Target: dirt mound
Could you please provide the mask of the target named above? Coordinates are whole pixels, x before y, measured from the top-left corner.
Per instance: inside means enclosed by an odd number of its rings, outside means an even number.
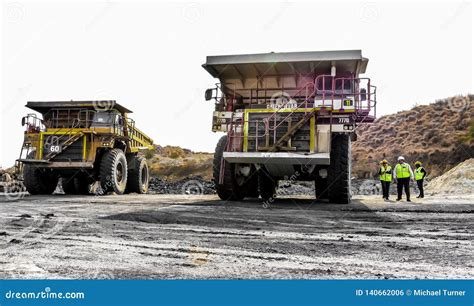
[[[156,146],[155,149],[146,153],[146,158],[148,159],[151,173],[154,176],[165,179],[170,182],[176,182],[184,179],[190,176],[200,176],[205,180],[209,181],[212,177],[212,167],[213,153],[195,152],[175,146]]]
[[[358,140],[353,143],[353,175],[363,179],[371,177],[371,171],[376,171],[380,160],[386,159],[395,164],[397,156],[402,155],[411,163],[421,160],[431,177],[438,176],[463,161],[474,155],[474,121],[472,117],[474,110],[474,95],[447,98],[428,105],[416,106],[410,110],[380,117],[375,123],[360,126],[357,132]]]
[[[442,175],[434,179],[427,185],[426,190],[431,194],[455,193],[458,194],[474,194],[474,157],[461,163],[453,168]]]

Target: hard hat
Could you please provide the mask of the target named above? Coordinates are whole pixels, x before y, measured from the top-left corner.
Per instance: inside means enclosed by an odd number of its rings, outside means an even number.
[[[380,162],[381,164],[386,163],[387,163],[389,162],[385,159]]]
[[[416,161],[415,164],[415,166],[420,165],[421,167],[422,163],[420,161]]]
[[[403,160],[404,160],[406,159],[402,156],[399,156],[398,159],[398,161]]]

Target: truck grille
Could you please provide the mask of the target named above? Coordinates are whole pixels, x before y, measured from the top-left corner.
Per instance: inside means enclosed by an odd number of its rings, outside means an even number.
[[[256,144],[257,144],[256,135],[258,135],[258,147],[260,148],[273,145],[275,141],[282,137],[288,130],[290,123],[293,125],[303,118],[304,113],[293,113],[288,117],[289,113],[277,113],[276,116],[276,137],[274,137],[274,131],[272,130],[274,125],[274,117],[273,116],[269,123],[270,129],[268,137],[262,135],[265,135],[265,126],[263,123],[263,119],[268,118],[275,113],[262,113],[249,113],[248,131],[247,136],[248,141],[247,148],[247,152],[254,152],[258,151]],[[296,132],[291,138],[290,146],[297,149],[294,151],[305,152],[310,151],[310,120],[305,125]]]
[[[82,138],[81,138],[68,146],[64,149],[58,154],[51,158],[51,161],[58,162],[67,162],[65,161],[79,162],[83,160],[83,142]],[[49,140],[46,136],[43,145],[43,157],[47,156],[48,150],[47,152],[48,145],[47,141]],[[68,139],[66,138],[59,142],[65,143],[63,142]]]

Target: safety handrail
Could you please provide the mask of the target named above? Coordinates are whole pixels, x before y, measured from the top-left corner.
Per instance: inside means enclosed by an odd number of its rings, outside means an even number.
[[[231,121],[229,128],[229,142],[235,138],[242,138],[246,136],[249,139],[255,139],[255,145],[257,146],[258,140],[268,136],[272,133],[275,134],[277,129],[282,125],[299,109],[304,108],[306,113],[316,107],[323,109],[329,107],[333,111],[336,99],[340,97],[341,102],[348,96],[352,96],[354,100],[354,108],[358,117],[358,122],[366,120],[373,109],[375,117],[376,105],[376,86],[372,85],[369,78],[349,77],[334,77],[330,75],[319,75],[314,79],[314,83],[309,82],[297,91],[292,97],[298,96],[303,91],[313,86],[313,90],[308,94],[305,95],[305,99],[298,101],[295,107],[291,107],[287,115],[277,121],[277,115],[284,109],[288,109],[287,104],[292,102],[296,101],[290,98],[276,109],[268,109],[273,113],[264,119],[248,120],[245,122],[245,118],[239,122],[235,121],[233,115]],[[235,127],[242,127],[245,123],[251,126],[255,125],[255,134],[243,136],[243,132],[237,133]],[[265,132],[259,135],[258,127],[262,122],[265,127]],[[316,106],[316,98],[322,96],[321,104]],[[345,89],[346,82],[352,82],[350,89]],[[314,97],[312,107],[308,107],[308,103],[310,103]],[[365,80],[367,81],[362,87],[358,86]],[[327,84],[330,84],[330,89],[326,89]],[[365,87],[366,93],[360,90]],[[276,135],[273,135],[274,141],[276,141]],[[365,100],[361,99],[365,94]],[[330,77],[330,81],[326,79]],[[341,103],[341,108],[344,108]],[[273,124],[270,123],[273,119]]]

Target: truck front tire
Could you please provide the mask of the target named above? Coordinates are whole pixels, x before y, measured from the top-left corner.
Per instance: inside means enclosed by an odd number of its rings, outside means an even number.
[[[104,154],[101,161],[100,166],[100,183],[103,193],[114,192],[117,194],[124,194],[127,184],[128,170],[127,165],[127,161],[124,152],[120,149],[115,148],[109,151]]]
[[[57,186],[59,178],[57,174],[51,169],[45,168],[40,168],[33,164],[25,164],[24,167],[23,178],[24,176],[24,184],[28,192],[33,195],[47,195],[52,194],[55,190]],[[28,159],[35,159],[35,150],[28,155]]]
[[[218,142],[216,146],[213,162],[213,177],[217,194],[222,200],[232,200],[230,201],[242,200],[245,196],[245,190],[243,186],[239,186],[236,182],[235,177],[235,165],[227,162],[223,158],[223,153],[226,148],[228,140],[228,136],[223,136]],[[222,174],[223,176],[223,182],[221,185],[219,182],[221,171],[221,166],[224,166]]]
[[[132,155],[127,156],[128,176],[126,191],[126,193],[136,192],[134,193],[144,194],[148,192],[150,175],[149,174],[149,169],[145,158],[140,156]]]
[[[332,203],[345,204],[349,204],[351,200],[351,188],[350,184],[351,180],[351,148],[350,135],[346,134],[334,134],[331,141],[330,165],[328,171],[327,183],[329,200]]]

